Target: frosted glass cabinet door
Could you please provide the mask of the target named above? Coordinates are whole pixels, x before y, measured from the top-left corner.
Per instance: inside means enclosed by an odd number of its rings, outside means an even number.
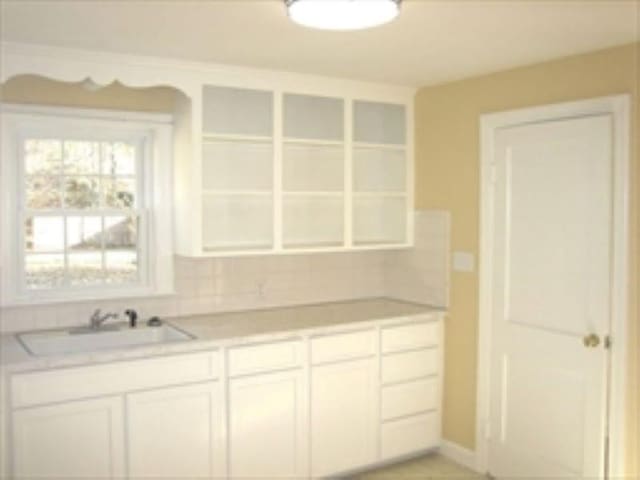
[[[217,443],[222,427],[221,403],[219,399],[219,389],[216,382],[167,388],[127,395],[129,467],[129,479],[186,479],[211,478],[221,473],[215,454]]]
[[[77,401],[48,406],[30,408],[14,412],[13,419],[14,476],[18,478],[33,479],[120,479],[124,477],[124,419],[121,397],[108,397],[99,399]]]
[[[266,91],[210,86],[205,86],[203,90],[203,133],[208,134],[221,134],[271,137],[273,133],[273,93]]]

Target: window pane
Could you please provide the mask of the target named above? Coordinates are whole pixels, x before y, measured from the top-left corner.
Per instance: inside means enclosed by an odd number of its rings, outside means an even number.
[[[129,251],[121,250],[119,251],[108,251],[106,254],[106,269],[105,278],[107,283],[112,284],[132,283],[138,279],[137,251]]]
[[[26,287],[30,289],[52,288],[61,286],[64,281],[64,257],[62,254],[50,255],[25,255],[25,279]]]
[[[64,172],[67,174],[98,174],[100,165],[99,148],[99,143],[95,142],[81,141],[66,141],[64,144]]]
[[[71,286],[80,286],[93,285],[102,282],[104,276],[102,268],[102,255],[99,251],[94,253],[73,253],[68,256],[68,272],[69,282]]]
[[[135,204],[135,180],[131,178],[104,177],[102,180],[106,206],[114,208],[132,208]]]
[[[30,140],[26,140],[24,145],[25,151],[25,171],[27,175],[36,174],[41,174],[45,175],[56,174],[60,174],[62,166],[61,157],[61,142],[58,140],[42,139],[34,139]]]
[[[137,249],[137,217],[123,216],[111,216],[105,218],[105,248],[108,250],[133,249]]]
[[[135,175],[135,149],[134,145],[129,144],[122,142],[108,143],[106,142],[102,144],[103,148],[103,162],[102,173],[106,175]]]
[[[26,177],[25,196],[26,207],[30,209],[42,209],[59,208],[61,205],[61,187],[60,178],[56,176],[50,177]]]
[[[28,218],[25,222],[25,248],[27,252],[49,252],[62,251],[64,247],[64,229],[62,217],[46,217],[34,217]]]
[[[93,177],[73,177],[65,179],[65,200],[65,206],[69,208],[80,208],[97,207],[99,204],[99,183],[97,178]]]
[[[100,216],[84,217],[76,216],[67,218],[67,247],[71,250],[89,250],[100,249],[102,246],[102,220]]]

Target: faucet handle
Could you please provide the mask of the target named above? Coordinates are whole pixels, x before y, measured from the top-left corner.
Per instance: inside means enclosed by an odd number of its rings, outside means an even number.
[[[124,314],[128,317],[129,321],[130,328],[135,328],[137,324],[137,320],[138,316],[137,312],[133,309],[129,309],[125,310]]]

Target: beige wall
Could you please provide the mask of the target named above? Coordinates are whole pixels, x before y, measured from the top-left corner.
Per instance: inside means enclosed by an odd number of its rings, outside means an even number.
[[[116,82],[94,92],[88,91],[81,87],[79,83],[69,83],[56,81],[33,75],[22,75],[10,79],[4,84],[0,86],[0,100],[4,102],[58,106],[151,112],[173,112],[177,90],[168,87],[130,88]]]
[[[632,200],[632,224],[631,237],[633,253],[630,311],[632,327],[629,342],[632,348],[632,370],[628,373],[632,387],[629,392],[630,407],[629,411],[628,454],[630,472],[635,472],[638,447],[638,410],[640,406],[638,374],[639,353],[638,302],[638,197],[639,177],[638,140],[638,107],[640,43],[620,47],[442,85],[422,88],[416,98],[416,206],[420,209],[446,209],[452,212],[452,250],[467,250],[478,254],[479,204],[479,114],[578,99],[625,93],[633,93]],[[447,325],[444,433],[446,439],[472,449],[475,442],[476,368],[478,317],[478,274],[452,272],[450,320]]]

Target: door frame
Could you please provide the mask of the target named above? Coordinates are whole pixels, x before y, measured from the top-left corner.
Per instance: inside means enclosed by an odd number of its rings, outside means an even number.
[[[605,114],[611,115],[613,122],[612,258],[611,337],[613,346],[610,357],[609,402],[609,464],[608,472],[610,477],[623,476],[625,461],[625,434],[627,379],[627,356],[629,253],[629,207],[630,183],[629,168],[630,146],[630,95],[624,94],[480,115],[480,196],[479,267],[479,314],[477,380],[476,443],[476,464],[478,472],[486,472],[488,467],[488,444],[490,401],[490,372],[492,305],[494,201],[493,181],[495,177],[494,148],[495,133],[502,128],[565,119]]]

